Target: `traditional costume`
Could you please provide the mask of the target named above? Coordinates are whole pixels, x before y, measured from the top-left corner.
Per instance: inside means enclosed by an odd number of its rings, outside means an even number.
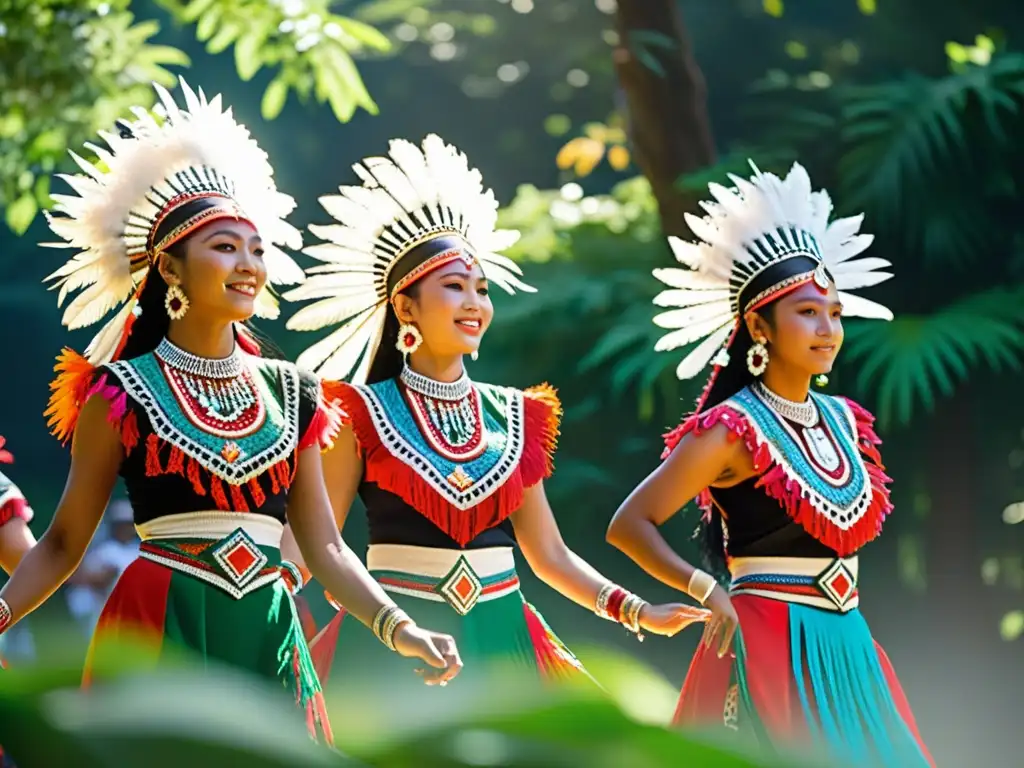
[[[17,518],[29,523],[32,519],[33,512],[21,491],[6,475],[0,472],[0,527]],[[6,440],[0,435],[0,463],[7,464],[14,462],[10,452],[5,449]]]
[[[692,661],[675,715],[678,724],[748,728],[775,743],[795,739],[825,749],[845,765],[925,766],[932,763],[890,662],[873,638],[858,608],[858,551],[879,534],[891,505],[871,414],[848,399],[814,394],[800,404],[783,399],[756,379],[766,366],[768,350],[749,339],[744,317],[810,281],[824,292],[834,280],[845,315],[891,319],[889,310],[847,291],[879,283],[892,275],[876,271],[889,263],[879,258],[855,258],[871,244],[870,235],[858,234],[862,216],[829,221],[832,206],[826,191],[813,192],[806,171],[796,164],[784,180],[759,171],[749,180],[730,176],[735,187],[709,186],[715,201],[703,203],[707,216],[686,218],[699,243],[670,239],[675,256],[686,268],[657,269],[654,275],[669,287],[654,300],[659,307],[673,307],[654,320],[671,331],[657,343],[661,351],[701,341],[676,370],[680,379],[695,376],[714,356],[714,371],[693,415],[666,436],[665,458],[684,437],[722,425],[749,450],[757,476],[730,487],[704,489],[698,500],[708,525],[723,527],[731,599],[741,623],[732,654],[720,659],[714,648],[700,648]],[[749,385],[731,393],[723,390],[710,407],[705,404],[724,368],[744,365]],[[715,586],[709,577],[707,589],[698,589],[706,599]]]
[[[287,323],[290,329],[313,330],[338,322],[342,326],[299,356],[299,363],[317,370],[349,416],[364,467],[359,494],[366,507],[369,526],[368,570],[418,620],[454,635],[466,666],[459,679],[474,676],[491,662],[510,662],[545,678],[579,677],[584,669],[522,595],[513,554],[515,536],[509,516],[520,507],[525,490],[550,476],[562,409],[554,391],[545,385],[524,390],[472,382],[465,373],[455,382],[439,382],[397,365],[392,376],[375,381],[372,365],[381,345],[395,345],[408,354],[420,343],[415,326],[398,326],[388,304],[422,277],[456,260],[479,264],[490,283],[508,291],[534,290],[521,282],[519,266],[497,252],[515,242],[518,232],[495,229],[497,202],[463,154],[432,134],[419,147],[406,141],[392,140],[388,157],[368,159],[353,167],[363,182],[320,200],[338,224],[309,227],[323,242],[304,251],[324,263],[309,270],[306,282],[285,298],[320,300],[299,310]],[[322,676],[331,665],[338,633],[340,651],[331,674],[346,677],[379,670],[368,650],[360,648],[342,610],[313,646]],[[640,599],[611,584],[600,597],[598,613],[637,630]],[[338,381],[355,371],[351,385]]]
[[[163,647],[179,645],[206,659],[236,666],[289,687],[306,714],[311,732],[331,741],[321,690],[290,594],[300,577],[279,553],[290,488],[302,449],[327,442],[340,423],[339,414],[324,401],[318,379],[287,362],[265,359],[240,325],[235,350],[225,359],[200,358],[163,339],[153,351],[127,359],[118,359],[130,336],[139,297],[160,253],[216,219],[248,220],[263,238],[269,283],[301,282],[302,270],[276,245],[301,246],[301,234],[284,220],[295,201],[277,191],[267,156],[217,97],[209,101],[181,82],[187,108],[181,109],[167,91],[157,86],[164,119],[139,108],[117,135],[102,134],[109,148],[92,147],[105,169],[73,155],[85,174],[65,177],[77,196],[56,195],[56,213],[48,218],[53,231],[79,252],[51,277],[59,278],[61,302],[70,291],[83,289],[64,313],[64,324],[73,329],[93,323],[122,302],[126,302],[89,345],[86,358],[64,349],[47,414],[53,431],[64,442],[73,434],[82,406],[95,395],[109,402],[108,421],[119,433],[124,452],[120,469],[142,543],[139,556],[120,577],[99,618],[85,673],[88,681],[94,656],[109,639],[141,637],[150,642],[157,659]],[[262,316],[276,316],[276,304],[266,286],[256,300]],[[181,313],[169,292],[167,313]]]
[[[32,520],[33,512],[21,491],[4,473],[0,472],[0,528],[18,518],[26,523]],[[0,463],[7,464],[14,462],[10,452],[5,449],[6,439],[0,436]],[[0,744],[0,768],[16,768],[15,764],[10,756],[4,750]],[[0,669],[4,668],[4,661],[0,656]]]

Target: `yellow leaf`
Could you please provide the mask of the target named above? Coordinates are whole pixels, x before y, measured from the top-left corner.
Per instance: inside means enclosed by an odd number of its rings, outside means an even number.
[[[556,157],[556,164],[559,169],[566,170],[572,167],[575,163],[581,151],[580,146],[586,139],[578,137],[567,142],[559,151]]]
[[[872,15],[876,12],[877,8],[876,0],[858,0],[858,9],[865,15]]]
[[[763,7],[766,13],[774,17],[779,18],[784,14],[784,5],[782,0],[763,0]]]
[[[1000,634],[1005,641],[1010,642],[1019,638],[1024,632],[1024,612],[1017,610],[1008,613],[1003,617],[1000,626]]]
[[[975,44],[978,48],[985,50],[989,53],[995,53],[995,43],[991,38],[985,35],[976,35]]]
[[[808,55],[808,50],[806,45],[800,41],[791,40],[785,44],[784,49],[787,56],[794,59],[806,59]]]
[[[591,139],[604,143],[608,143],[608,127],[601,123],[589,123],[584,126],[584,134]]]
[[[608,160],[613,169],[620,171],[624,170],[630,165],[630,152],[625,146],[619,145],[611,147],[608,151]]]
[[[605,152],[605,146],[603,142],[588,138],[581,138],[579,148],[575,162],[575,173],[580,177],[584,177],[590,174],[603,157]]]
[[[966,62],[968,59],[968,50],[962,45],[952,41],[950,41],[945,44],[945,52],[950,61],[961,64]]]

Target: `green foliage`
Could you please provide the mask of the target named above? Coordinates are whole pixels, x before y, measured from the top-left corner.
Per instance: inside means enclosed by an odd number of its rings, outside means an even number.
[[[845,360],[856,373],[856,385],[863,390],[873,389],[877,393],[879,418],[885,423],[894,420],[907,425],[915,412],[915,406],[922,406],[929,411],[935,408],[937,395],[952,397],[956,386],[967,380],[972,372],[985,365],[995,372],[1020,371],[1024,355],[1024,287],[1005,288],[1000,286],[970,294],[928,316],[904,315],[888,324],[868,322],[851,325],[846,333]]]
[[[388,38],[367,22],[331,13],[329,0],[300,1],[296,0],[158,0],[181,22],[195,24],[197,37],[213,55],[232,47],[237,73],[243,81],[251,80],[263,67],[278,71],[265,90],[261,105],[262,116],[269,120],[279,115],[291,90],[304,100],[312,96],[319,103],[328,103],[339,122],[348,122],[359,107],[374,115],[379,109],[366,89],[352,56],[385,53],[391,48]]]
[[[382,768],[500,765],[512,768],[531,766],[674,766],[683,762],[713,768],[752,768],[771,764],[707,740],[662,728],[672,707],[675,690],[645,666],[623,657],[599,654],[590,663],[606,687],[605,693],[593,687],[538,690],[534,684],[526,684],[521,673],[498,678],[499,686],[479,687],[454,685],[441,695],[425,687],[396,699],[375,691],[348,691],[329,701],[339,746],[368,764]],[[356,765],[356,761],[311,743],[298,712],[284,692],[233,670],[196,667],[184,658],[161,672],[145,671],[144,655],[128,645],[102,663],[103,684],[87,692],[78,691],[78,665],[55,663],[4,671],[0,697],[5,750],[22,765],[74,765],[80,768],[169,768],[184,765],[215,765],[230,768],[279,768]],[[799,765],[792,758],[778,765]]]
[[[784,172],[798,156],[818,183],[839,188],[835,198],[843,213],[867,211],[865,229],[879,238],[870,255],[891,259],[899,281],[915,280],[914,275],[931,274],[944,289],[893,300],[896,322],[854,321],[847,324],[847,348],[839,363],[854,376],[857,389],[876,403],[882,420],[907,424],[920,409],[928,412],[983,366],[995,372],[1019,371],[1024,360],[1024,290],[1004,286],[1019,277],[1013,259],[992,259],[992,253],[1014,253],[1013,230],[1004,222],[1020,189],[1007,170],[1021,160],[1018,143],[1010,139],[1022,130],[1021,107],[1024,102],[1024,54],[996,53],[986,66],[962,65],[945,77],[932,79],[916,76],[869,86],[845,87],[771,106],[754,99],[759,138],[758,146],[739,146],[724,154],[716,166],[679,180],[680,188],[701,195],[709,182],[726,182],[728,173],[749,174],[748,157],[764,170]],[[642,405],[650,402],[653,385],[667,377],[669,367],[680,356],[655,354],[649,303],[655,289],[653,282],[637,292],[618,284],[613,290],[623,299],[616,321],[581,359],[580,370],[599,370],[613,392],[636,385]],[[562,248],[574,248],[581,263],[588,258],[582,231],[548,222],[527,231],[541,242],[558,230]],[[631,251],[630,259],[647,267],[666,263],[661,249]],[[582,219],[575,223],[593,239],[601,231]],[[611,220],[604,222],[604,235],[616,242]],[[553,203],[551,219],[560,217]],[[779,103],[777,90],[768,98]]]
[[[175,79],[167,67],[189,65],[189,59],[178,49],[148,43],[160,28],[155,21],[136,22],[128,0],[9,0],[0,6],[0,129],[0,207],[4,207],[7,226],[17,234],[25,233],[40,208],[49,205],[49,175],[68,164],[67,150],[94,139],[98,129],[108,129],[134,105],[150,106],[153,98],[151,81],[173,86]]]

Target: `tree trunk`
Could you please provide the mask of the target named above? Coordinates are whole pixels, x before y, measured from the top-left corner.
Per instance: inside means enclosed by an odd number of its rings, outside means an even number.
[[[695,60],[677,0],[618,0],[616,22],[620,43],[614,54],[618,78],[625,96],[634,157],[639,167],[650,182],[659,206],[663,229],[666,234],[690,236],[682,214],[694,210],[694,197],[680,190],[677,183],[682,175],[703,169],[715,163],[715,150],[707,110],[705,80]],[[650,34],[658,34],[658,42],[650,40]],[[663,47],[659,42],[671,42],[671,48]],[[658,63],[652,69],[651,58]]]

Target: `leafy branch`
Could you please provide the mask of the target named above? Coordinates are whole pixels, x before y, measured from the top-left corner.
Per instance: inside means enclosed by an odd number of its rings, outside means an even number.
[[[40,208],[49,206],[49,176],[69,162],[67,150],[94,138],[99,129],[108,128],[133,105],[150,106],[153,99],[151,81],[173,86],[176,78],[166,67],[189,65],[189,59],[181,50],[148,42],[160,30],[157,21],[136,22],[128,0],[9,0],[0,7],[0,28],[4,29],[0,51],[0,204],[5,210],[6,225],[19,236],[29,228]]]
[[[303,100],[313,96],[317,102],[328,104],[339,121],[348,122],[359,107],[374,115],[379,111],[356,67],[353,56],[387,53],[391,46],[389,39],[372,25],[359,20],[331,13],[329,0],[159,0],[160,4],[182,22],[195,25],[197,39],[205,44],[208,52],[218,54],[233,46],[236,70],[242,81],[250,81],[263,67],[279,70],[262,95],[261,112],[265,119],[273,119],[280,114],[292,90]]]

